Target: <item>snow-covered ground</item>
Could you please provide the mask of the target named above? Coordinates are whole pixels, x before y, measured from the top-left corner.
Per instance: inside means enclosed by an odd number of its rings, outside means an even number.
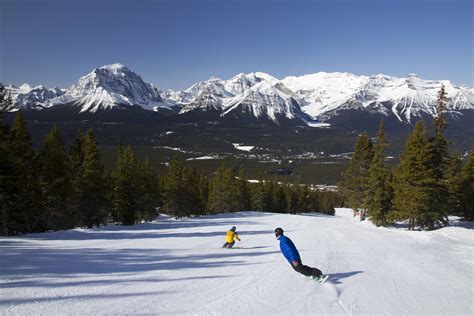
[[[474,233],[472,229],[460,227],[450,227],[431,232],[412,232],[399,229],[376,228],[368,222],[358,222],[347,209],[338,209],[335,217],[318,214],[294,215],[250,212],[179,220],[163,218],[155,222],[129,227],[118,226],[96,229],[81,229],[0,239],[0,315],[30,314],[53,315],[76,314],[100,315],[135,314],[231,314],[244,315],[331,314],[336,315],[359,314],[474,315],[473,274]],[[298,247],[304,263],[318,268],[331,276],[326,284],[320,285],[297,274],[282,256],[273,233],[276,226],[281,226]],[[243,240],[238,245],[244,249],[222,249],[225,231],[234,224]]]

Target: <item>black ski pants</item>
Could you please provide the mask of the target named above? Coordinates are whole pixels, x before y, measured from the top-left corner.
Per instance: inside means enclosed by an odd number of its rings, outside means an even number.
[[[232,243],[227,242],[226,241],[222,247],[225,248],[232,248],[235,243],[235,241],[230,242]]]
[[[294,270],[306,276],[320,277],[318,276],[322,275],[322,273],[319,269],[310,267],[302,264],[303,263],[299,260],[296,260],[291,263],[291,264]]]

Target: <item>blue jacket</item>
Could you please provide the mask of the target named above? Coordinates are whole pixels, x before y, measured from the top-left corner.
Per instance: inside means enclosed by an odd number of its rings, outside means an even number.
[[[282,234],[279,238],[281,251],[284,256],[288,261],[290,264],[295,260],[301,260],[298,252],[295,246],[291,240],[287,237],[283,235]]]

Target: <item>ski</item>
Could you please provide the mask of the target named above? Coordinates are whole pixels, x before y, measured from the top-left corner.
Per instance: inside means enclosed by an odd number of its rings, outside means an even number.
[[[321,284],[324,284],[327,280],[329,277],[329,275],[322,275],[321,277],[317,279],[317,282]]]

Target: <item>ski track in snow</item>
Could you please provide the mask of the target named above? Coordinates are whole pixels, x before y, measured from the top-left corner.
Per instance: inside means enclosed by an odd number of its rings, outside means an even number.
[[[448,227],[434,232],[411,232],[398,229],[377,228],[368,222],[359,222],[348,209],[338,209],[335,217],[316,213],[296,215],[249,212],[176,220],[164,217],[154,222],[130,227],[114,226],[0,238],[0,315],[51,315],[78,314],[111,315],[124,314],[263,315],[320,315],[414,314],[419,315],[473,315],[474,234],[472,228]],[[316,284],[295,272],[280,253],[273,231],[279,225],[298,247],[304,264],[317,267],[330,276],[324,285]],[[242,242],[236,244],[243,249],[222,249],[225,233],[233,225],[237,226]]]

